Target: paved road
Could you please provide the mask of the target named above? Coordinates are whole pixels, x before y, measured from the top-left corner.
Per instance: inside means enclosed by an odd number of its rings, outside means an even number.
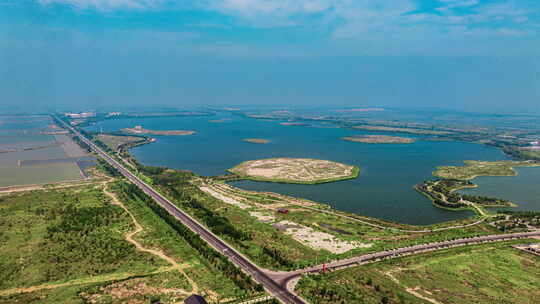
[[[161,206],[194,232],[201,236],[206,242],[225,256],[233,263],[250,275],[256,281],[264,286],[268,292],[284,303],[291,304],[305,304],[307,303],[291,292],[284,286],[277,283],[271,278],[267,274],[265,270],[260,268],[239,253],[186,213],[178,208],[164,196],[159,193],[128,170],[121,164],[88,139],[73,127],[60,120],[68,130],[69,129],[85,143],[96,153],[109,164],[120,172],[121,174],[151,197]]]
[[[385,259],[400,257],[400,256],[416,254],[428,251],[442,250],[448,248],[490,242],[536,237],[540,237],[540,229],[532,232],[527,232],[507,234],[491,235],[459,239],[455,240],[438,242],[431,243],[383,251],[331,262],[326,264],[327,270],[335,270],[379,261]],[[314,266],[289,272],[281,272],[269,273],[269,276],[275,281],[281,285],[292,289],[289,283],[304,274],[311,273],[317,273],[322,271],[324,265],[320,265]]]
[[[227,244],[201,224],[177,207],[165,197],[137,177],[71,126],[63,124],[67,127],[102,158],[151,197],[172,215],[193,231],[201,236],[207,243],[227,257],[233,263],[251,275],[253,279],[262,284],[268,292],[284,303],[301,304],[307,303],[292,292],[293,287],[290,283],[304,274],[322,272],[323,264],[288,272],[275,272],[264,269],[257,266]],[[459,246],[476,244],[484,242],[491,242],[533,237],[540,237],[540,230],[531,232],[491,235],[431,243],[378,252],[331,262],[325,265],[328,270],[333,270],[365,264],[385,259]]]

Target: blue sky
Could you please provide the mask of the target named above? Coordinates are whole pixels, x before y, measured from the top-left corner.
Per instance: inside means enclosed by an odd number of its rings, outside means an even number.
[[[70,105],[91,106],[114,104],[177,105],[200,104],[352,105],[414,106],[506,112],[540,112],[540,0],[272,0],[210,0],[188,1],[146,0],[0,0],[0,88],[3,105]]]

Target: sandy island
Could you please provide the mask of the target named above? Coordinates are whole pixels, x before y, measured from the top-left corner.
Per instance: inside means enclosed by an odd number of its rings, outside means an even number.
[[[254,138],[244,138],[243,141],[245,142],[257,144],[268,144],[270,141],[266,139]]]
[[[163,135],[177,135],[175,136],[191,135],[195,133],[195,131],[187,130],[163,130],[165,131],[150,130],[142,128],[142,126],[136,126],[133,128],[127,128],[121,129],[122,132],[136,134],[142,134]]]
[[[287,126],[309,126],[309,124],[300,122],[283,122],[281,123],[280,124],[280,125]]]
[[[227,171],[243,177],[247,179],[263,181],[287,183],[314,184],[356,178],[359,173],[359,168],[354,166],[344,164],[325,160],[302,158],[272,158],[268,159],[264,159],[248,161],[242,163]]]
[[[415,139],[406,137],[389,136],[383,135],[358,135],[354,136],[346,137],[341,137],[342,140],[361,143],[384,144],[409,144],[415,142]]]

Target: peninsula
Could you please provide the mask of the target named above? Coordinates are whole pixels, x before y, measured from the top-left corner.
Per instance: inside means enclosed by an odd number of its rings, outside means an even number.
[[[342,140],[361,143],[382,144],[409,144],[415,142],[415,139],[406,137],[391,136],[381,135],[354,135],[356,136],[341,137]]]
[[[270,158],[244,162],[228,170],[230,172],[247,179],[253,180],[274,182],[287,183],[312,184],[316,184],[348,179],[356,178],[360,172],[358,167],[326,160],[303,158]]]
[[[470,180],[480,176],[514,176],[518,173],[512,168],[517,167],[533,167],[540,166],[540,163],[529,161],[475,161],[469,160],[464,162],[466,166],[441,166],[437,168],[433,175],[440,178],[449,179]]]
[[[175,136],[191,135],[195,133],[195,131],[187,130],[164,130],[162,131],[145,129],[141,126],[139,125],[132,128],[127,128],[121,129],[122,132],[134,134],[142,134],[163,135],[177,135]]]

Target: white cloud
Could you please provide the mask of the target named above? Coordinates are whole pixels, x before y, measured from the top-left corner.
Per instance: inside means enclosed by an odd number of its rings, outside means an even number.
[[[129,9],[192,9],[218,13],[229,17],[223,19],[217,18],[208,23],[204,20],[194,22],[192,28],[210,27],[217,28],[223,27],[233,29],[239,26],[255,28],[290,27],[298,26],[310,30],[310,35],[319,34],[319,42],[334,46],[341,45],[344,49],[372,54],[391,53],[434,53],[435,49],[452,48],[454,52],[464,52],[469,49],[486,50],[495,50],[497,45],[507,45],[510,39],[536,41],[534,32],[538,30],[538,5],[524,0],[505,0],[485,2],[478,0],[439,0],[441,6],[434,11],[421,11],[416,0],[196,0],[179,2],[171,0],[36,0],[45,5],[56,3],[68,4],[81,9],[94,9],[106,11]],[[223,43],[218,46],[213,45],[206,50],[201,46],[201,52],[219,48],[223,54],[238,53],[248,56],[252,52],[249,46]],[[176,35],[167,33],[162,39],[179,39]],[[286,53],[300,53],[293,50],[296,45],[292,40],[291,47]],[[191,33],[188,38],[195,39]],[[454,50],[458,46],[463,49]]]
[[[80,9],[96,9],[104,11],[109,11],[119,9],[146,9],[153,8],[157,7],[166,2],[165,0],[38,0],[41,4],[45,5],[56,4],[54,3],[70,5],[76,7]]]

